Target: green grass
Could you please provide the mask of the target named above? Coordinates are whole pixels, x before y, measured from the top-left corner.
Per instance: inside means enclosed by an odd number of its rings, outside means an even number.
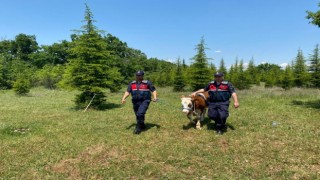
[[[202,126],[202,130],[197,130],[189,124],[187,117],[181,112],[180,95],[189,93],[173,93],[170,88],[158,88],[160,101],[156,103],[151,103],[146,117],[147,130],[140,135],[133,135],[135,120],[130,97],[125,105],[120,105],[122,93],[108,94],[108,102],[111,103],[110,108],[104,111],[97,111],[89,110],[85,112],[75,110],[73,100],[76,92],[72,92],[56,90],[47,90],[40,88],[32,89],[27,97],[16,96],[12,91],[0,91],[0,137],[1,141],[0,152],[0,179],[101,179],[111,178],[122,179],[233,179],[315,179],[320,178],[320,90],[310,89],[294,89],[287,91],[279,89],[265,89],[258,86],[250,90],[238,91],[240,109],[235,109],[230,105],[229,130],[221,136],[216,135],[213,129],[213,124],[207,117]]]

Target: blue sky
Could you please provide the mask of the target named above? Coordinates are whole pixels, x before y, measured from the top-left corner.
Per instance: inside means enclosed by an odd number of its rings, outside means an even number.
[[[65,40],[69,41],[74,29],[80,29],[83,23],[85,7],[84,2],[88,4],[94,15],[95,24],[99,29],[116,36],[133,48],[138,49],[145,53],[149,58],[154,57],[170,61],[176,61],[178,57],[190,64],[191,58],[197,53],[195,47],[200,41],[203,36],[208,49],[206,52],[208,58],[212,58],[211,62],[218,66],[222,57],[225,61],[227,66],[233,64],[237,58],[247,63],[252,57],[256,65],[265,62],[277,64],[289,63],[296,57],[298,49],[302,50],[307,59],[317,44],[320,43],[320,28],[310,24],[306,17],[306,10],[315,11],[319,9],[317,0],[196,0],[89,0],[85,1],[77,0],[0,0],[0,40],[13,39],[17,34],[22,33],[36,36],[39,45],[48,45]]]

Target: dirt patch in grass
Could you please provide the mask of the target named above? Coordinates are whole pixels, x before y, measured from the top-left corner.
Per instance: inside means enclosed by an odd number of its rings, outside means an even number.
[[[227,140],[225,139],[220,139],[219,141],[219,145],[222,152],[226,153],[228,149],[229,146]]]
[[[88,148],[78,155],[76,158],[64,159],[59,162],[55,164],[50,168],[53,172],[65,174],[71,178],[76,178],[76,179],[81,177],[81,167],[86,167],[88,166],[92,168],[102,167],[106,168],[108,167],[113,163],[117,163],[131,159],[134,159],[134,157],[128,157],[122,150],[115,147],[109,148],[104,145],[99,144]]]
[[[78,169],[76,165],[80,162],[80,159],[76,158],[77,159],[69,159],[61,160],[60,162],[56,164],[51,168],[53,172],[60,173],[66,174],[70,177],[75,178],[80,178],[80,172],[79,167]]]

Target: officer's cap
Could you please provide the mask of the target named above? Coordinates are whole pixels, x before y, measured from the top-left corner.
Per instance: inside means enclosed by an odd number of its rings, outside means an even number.
[[[216,72],[214,75],[214,77],[221,77],[225,75],[221,72]]]
[[[144,75],[144,71],[140,70],[136,72],[136,76],[143,76]]]

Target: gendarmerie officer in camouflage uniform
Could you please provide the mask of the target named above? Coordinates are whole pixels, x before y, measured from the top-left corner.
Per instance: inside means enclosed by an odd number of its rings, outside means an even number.
[[[150,81],[146,80],[143,79],[144,75],[143,71],[140,70],[136,72],[136,80],[129,83],[127,90],[124,94],[122,98],[122,104],[124,104],[126,100],[126,99],[131,93],[132,97],[132,101],[133,107],[136,117],[136,123],[137,121],[136,127],[134,131],[134,134],[140,134],[142,130],[146,129],[145,128],[145,115],[149,105],[151,101],[151,93],[153,97],[153,101],[156,102],[157,100],[157,93],[155,88]]]
[[[230,82],[224,80],[223,73],[219,72],[218,72],[214,74],[214,81],[211,81],[204,89],[200,89],[190,95],[195,96],[197,92],[198,93],[208,91],[209,95],[208,102],[208,117],[213,120],[215,121],[216,130],[217,134],[221,134],[226,131],[227,128],[226,123],[227,118],[229,114],[228,110],[230,102],[229,100],[231,96],[232,97],[234,101],[234,107],[237,108],[239,107],[239,103],[238,100],[237,95],[233,86]]]

